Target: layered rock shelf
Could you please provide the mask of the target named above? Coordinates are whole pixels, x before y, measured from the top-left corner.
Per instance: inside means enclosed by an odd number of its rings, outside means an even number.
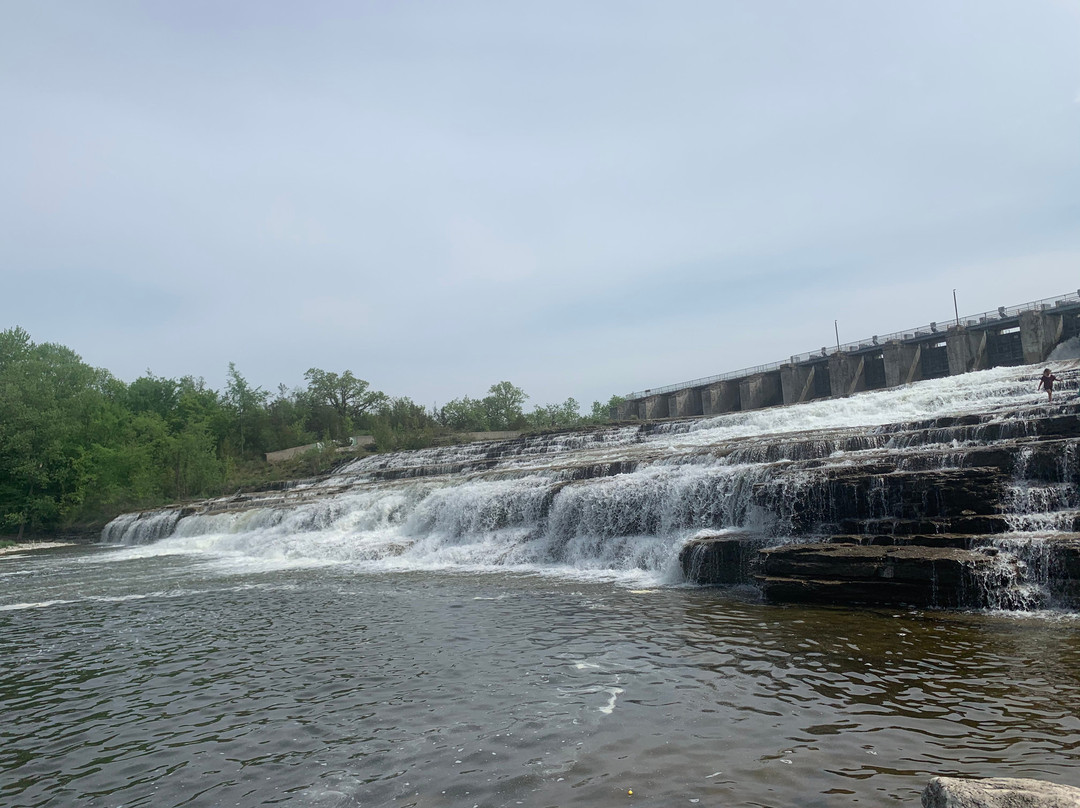
[[[1078,496],[1080,420],[1075,403],[1044,412],[1036,408],[993,423],[978,415],[896,427],[892,451],[882,457],[843,466],[833,457],[791,462],[754,488],[753,499],[758,508],[771,509],[777,518],[774,530],[789,535],[785,543],[763,547],[758,537],[702,532],[683,547],[679,560],[686,578],[701,584],[757,583],[767,599],[780,602],[859,603],[889,605],[1022,608],[1043,605],[1046,600],[1075,605],[1080,591],[1080,507]],[[973,436],[982,442],[976,446],[964,445]]]
[[[987,553],[947,546],[814,543],[764,549],[759,580],[765,597],[775,601],[859,602],[876,604],[950,607],[987,605],[981,597],[984,581],[1011,580],[1016,579],[1015,559],[1002,564],[996,551]]]
[[[1028,778],[1000,778],[968,779],[952,777],[933,777],[923,792],[920,800],[923,808],[1080,808],[1080,788]]]
[[[406,556],[416,563],[597,570],[653,576],[660,583],[683,579],[703,585],[754,585],[767,599],[944,607],[1073,608],[1080,602],[1080,414],[1076,396],[1080,370],[1058,367],[1059,398],[1051,404],[1033,388],[1040,369],[1000,369],[853,397],[718,417],[614,425],[506,438],[499,441],[385,454],[354,460],[323,477],[119,518],[102,535],[107,542],[139,543],[177,537],[214,536],[214,544],[256,553],[296,552],[297,538],[314,558],[351,561]]]

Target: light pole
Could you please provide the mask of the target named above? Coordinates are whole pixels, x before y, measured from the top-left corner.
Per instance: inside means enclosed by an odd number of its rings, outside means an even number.
[[[834,319],[834,331],[836,336],[837,352],[841,351],[840,350],[840,345],[838,333],[838,328],[837,323],[838,321]]]
[[[960,324],[959,319],[957,303],[956,294],[956,290],[954,287],[953,291],[954,307],[954,311],[956,319],[956,325],[958,328]]]

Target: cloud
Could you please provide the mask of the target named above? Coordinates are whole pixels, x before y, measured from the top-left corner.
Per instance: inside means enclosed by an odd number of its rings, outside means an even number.
[[[537,259],[528,248],[501,235],[490,225],[476,220],[454,215],[445,225],[449,256],[447,271],[441,279],[443,285],[474,284],[488,284],[496,288],[502,288],[533,276],[537,267]]]
[[[59,7],[28,3],[0,6],[0,84],[7,123],[0,131],[0,324],[22,324],[39,340],[58,340],[120,375],[192,373],[219,383],[229,360],[262,387],[300,383],[306,367],[350,368],[382,390],[426,401],[479,394],[504,377],[524,387],[534,402],[593,399],[780,359],[831,342],[834,318],[845,341],[949,317],[953,287],[966,314],[1069,291],[1080,251],[1080,116],[1060,114],[1063,99],[1080,99],[1075,87],[1075,5],[1050,0],[888,4],[782,3],[783,14],[752,4],[685,1],[671,8],[617,3],[318,4],[264,3],[103,6],[60,0]]]

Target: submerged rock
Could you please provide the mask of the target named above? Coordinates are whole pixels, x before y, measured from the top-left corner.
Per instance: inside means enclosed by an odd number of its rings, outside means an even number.
[[[922,808],[1080,808],[1080,789],[1039,780],[1024,778],[1004,778],[966,779],[947,777],[933,777],[924,790],[921,798]]]
[[[762,550],[763,561],[762,572],[758,579],[766,598],[773,601],[838,603],[905,604],[919,606],[981,606],[979,595],[983,588],[973,585],[975,578],[1001,574],[996,568],[1002,563],[996,555],[954,547],[858,545],[837,543],[813,543],[781,546]]]
[[[758,559],[758,551],[767,543],[761,536],[733,535],[722,533],[701,532],[682,547],[679,556],[680,566],[686,578],[696,583],[709,585],[746,583],[752,581],[751,568]]]

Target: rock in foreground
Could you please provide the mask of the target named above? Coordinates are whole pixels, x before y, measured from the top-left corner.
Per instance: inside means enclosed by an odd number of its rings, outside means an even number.
[[[1022,778],[1007,778],[965,779],[946,777],[934,777],[924,790],[921,801],[924,808],[1080,808],[1080,789],[1039,780]]]
[[[906,604],[920,606],[982,606],[976,601],[983,588],[973,584],[976,578],[990,576],[999,562],[994,557],[979,552],[950,547],[903,546],[867,546],[843,544],[816,543],[782,546],[763,550],[763,573],[759,578],[765,598],[776,601],[799,602]]]

